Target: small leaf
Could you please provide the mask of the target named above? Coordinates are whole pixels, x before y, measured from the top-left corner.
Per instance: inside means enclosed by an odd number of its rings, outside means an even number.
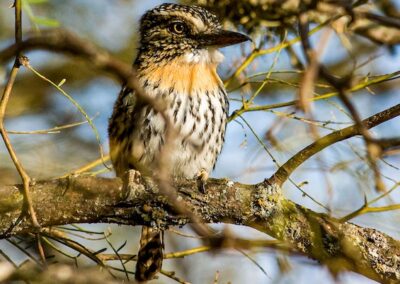
[[[61,87],[66,81],[65,77],[64,79],[63,79],[58,83],[58,87]]]
[[[30,4],[34,4],[33,5],[46,3],[49,1],[47,0],[28,0],[26,1]]]
[[[124,248],[127,243],[126,239],[125,242],[115,251],[119,252],[122,248]]]
[[[33,21],[37,24],[44,26],[51,27],[58,27],[60,24],[57,20],[49,18],[39,17],[35,17],[37,16],[33,17]]]

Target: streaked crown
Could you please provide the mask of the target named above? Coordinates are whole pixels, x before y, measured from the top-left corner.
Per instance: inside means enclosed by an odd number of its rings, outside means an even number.
[[[140,65],[144,61],[159,62],[168,61],[189,52],[194,53],[209,47],[221,47],[249,40],[248,37],[239,33],[222,30],[220,23],[215,15],[203,8],[196,6],[191,6],[175,4],[163,4],[143,14],[140,24],[140,44],[139,53],[136,64]]]

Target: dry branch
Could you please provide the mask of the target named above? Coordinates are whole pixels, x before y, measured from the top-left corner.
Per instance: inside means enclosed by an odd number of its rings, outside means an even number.
[[[253,185],[234,183],[223,180],[212,179],[208,182],[206,194],[199,194],[196,181],[187,180],[175,181],[174,185],[178,190],[177,198],[205,223],[228,223],[249,226],[287,243],[297,251],[321,262],[335,272],[338,267],[359,273],[375,280],[389,283],[393,280],[400,280],[400,243],[387,235],[373,229],[365,228],[349,223],[341,223],[335,218],[309,210],[284,198],[279,187],[264,182]],[[189,220],[184,216],[178,216],[165,198],[145,189],[143,181],[132,185],[131,198],[129,202],[122,202],[122,184],[120,180],[88,177],[71,177],[71,178],[38,182],[31,186],[33,203],[40,224],[45,227],[75,223],[113,223],[133,225],[154,225],[165,227],[173,225],[183,226]],[[0,232],[6,232],[10,225],[20,216],[22,203],[21,186],[0,186]],[[35,231],[29,219],[24,218],[12,231],[3,236],[3,238]]]

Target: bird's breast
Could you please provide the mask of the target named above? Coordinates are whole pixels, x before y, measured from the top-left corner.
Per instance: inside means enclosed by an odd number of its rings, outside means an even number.
[[[170,94],[183,94],[189,96],[195,95],[197,93],[203,93],[217,89],[223,85],[217,73],[217,68],[218,62],[204,59],[201,55],[185,55],[169,62],[166,64],[161,64],[157,66],[148,67],[140,72],[140,80],[145,88],[146,91],[147,86],[153,86],[153,90],[148,90],[148,95],[152,96]]]
[[[154,168],[166,143],[174,143],[167,154],[168,164],[173,175],[193,178],[202,168],[210,173],[214,166],[223,144],[228,111],[228,101],[223,84],[216,72],[217,65],[211,62],[199,61],[188,62],[184,57],[166,64],[139,71],[139,79],[145,94],[165,106],[163,114],[159,113],[149,104],[138,104],[128,121],[132,124],[131,131],[125,139],[116,139],[112,146],[117,150],[113,160],[120,160],[141,170]],[[176,130],[176,135],[167,141],[166,129],[167,125],[165,117]],[[126,141],[123,146],[119,141]],[[122,145],[119,149],[115,145]]]
[[[228,102],[225,90],[216,70],[217,64],[209,61],[195,60],[190,62],[184,57],[167,64],[153,68],[141,74],[140,80],[143,85],[145,93],[157,100],[161,100],[165,106],[165,114],[177,131],[177,135],[173,139],[174,146],[169,154],[168,160],[175,175],[179,176],[192,177],[203,168],[210,172],[214,166],[217,158],[221,150],[224,138],[228,108]],[[165,140],[165,130],[166,124],[164,118],[152,110],[144,109],[139,120],[144,124],[140,131],[142,133],[136,137],[143,142],[134,144],[142,144],[141,153],[135,153],[136,157],[144,164],[149,165],[157,156]]]

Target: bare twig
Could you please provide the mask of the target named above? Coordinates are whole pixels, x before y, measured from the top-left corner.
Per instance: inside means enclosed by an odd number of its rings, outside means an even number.
[[[61,130],[67,129],[79,126],[83,124],[87,123],[87,121],[83,121],[81,122],[77,122],[55,127],[49,129],[45,129],[28,131],[23,131],[7,130],[7,133],[10,134],[15,134],[19,135],[24,134],[22,135],[29,134],[53,134],[60,133]],[[92,120],[95,118],[91,118]]]

